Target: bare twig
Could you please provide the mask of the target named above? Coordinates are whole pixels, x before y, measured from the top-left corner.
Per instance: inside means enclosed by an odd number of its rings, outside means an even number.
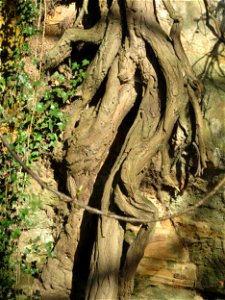
[[[210,198],[220,190],[225,184],[225,178],[222,179],[204,198],[198,201],[195,205],[174,213],[166,214],[160,218],[146,219],[142,219],[131,217],[127,217],[111,213],[106,212],[81,203],[77,201],[77,199],[68,196],[48,186],[44,181],[40,179],[40,177],[27,166],[13,150],[5,137],[0,133],[0,138],[5,146],[8,150],[12,156],[32,178],[38,182],[42,188],[47,190],[53,193],[62,199],[66,202],[74,202],[75,206],[79,209],[84,209],[90,213],[91,213],[118,220],[131,223],[142,224],[152,223],[169,219],[177,217],[181,215],[186,214],[194,210],[205,203]]]
[[[41,41],[41,48],[40,52],[39,65],[39,74],[41,74],[42,69],[43,53],[43,49],[45,36],[46,26],[47,11],[47,7],[46,0],[43,1],[44,5],[44,16],[43,27]]]
[[[38,31],[40,30],[41,26],[41,22],[42,12],[41,14],[42,8],[42,1],[40,1],[39,6],[39,11],[37,25],[36,27]],[[34,57],[37,58],[38,56],[39,39],[38,35],[37,34],[36,37],[36,44]],[[37,9],[38,6],[37,2],[37,0],[35,4]]]

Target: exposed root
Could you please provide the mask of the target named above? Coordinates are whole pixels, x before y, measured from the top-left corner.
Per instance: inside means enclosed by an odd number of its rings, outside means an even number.
[[[81,117],[82,112],[87,109],[89,104],[95,95],[100,86],[107,75],[109,70],[112,65],[121,45],[122,35],[120,20],[118,20],[119,9],[116,3],[113,11],[106,30],[104,33],[104,37],[100,46],[94,58],[89,66],[87,70],[88,75],[80,87],[77,91],[77,95],[79,95],[79,99],[70,107],[70,120],[67,127],[65,131],[65,140],[70,136],[75,124]],[[115,94],[112,90],[111,95]],[[116,88],[110,87],[114,90]]]
[[[88,12],[88,4],[89,0],[83,0],[83,4],[81,10],[80,8],[79,14],[76,20],[75,19],[74,27],[77,27],[79,25],[83,18],[84,14],[87,14]]]
[[[146,226],[147,225],[142,225],[138,232],[137,236],[133,242],[130,246],[127,252],[126,259],[122,272],[121,280],[120,284],[119,299],[122,300],[127,300],[132,292],[134,287],[134,278],[136,270],[140,261],[144,254],[144,250],[149,242],[150,238],[153,233],[154,225]]]
[[[198,135],[198,140],[195,141],[196,145],[199,144],[200,159],[202,167],[198,169],[197,174],[200,175],[205,167],[206,169],[206,163],[207,159],[204,138],[204,129],[203,119],[200,107],[197,98],[193,89],[195,89],[198,97],[202,97],[202,85],[198,79],[197,79],[195,74],[186,55],[182,45],[180,36],[182,28],[183,21],[181,16],[175,11],[171,4],[169,0],[165,0],[167,1],[163,1],[164,5],[173,21],[174,21],[170,32],[170,36],[173,42],[175,51],[178,58],[181,64],[187,78],[188,83],[187,84],[187,89],[190,101],[194,110],[196,122],[197,131]]]
[[[201,163],[202,167],[199,176],[202,172],[204,168],[205,169],[207,167],[206,163],[207,159],[206,153],[204,133],[204,128],[203,119],[201,111],[200,106],[193,90],[189,84],[187,87],[187,88],[189,95],[191,104],[192,104],[195,113],[196,125],[198,137],[199,150],[200,154]]]
[[[179,192],[180,191],[177,185],[174,180],[171,176],[171,165],[170,158],[168,152],[168,150],[166,146],[163,146],[161,150],[162,158],[162,169],[161,174],[163,178],[163,184],[171,187],[175,189]]]
[[[72,51],[72,48],[71,43],[74,42],[79,42],[79,41],[96,44],[100,44],[104,36],[106,25],[100,21],[99,23],[98,23],[93,27],[89,29],[71,28],[70,28],[66,30],[61,38],[56,44],[53,49],[51,49],[48,53],[43,59],[42,64],[42,68],[46,70],[46,69],[50,69],[56,67],[68,57],[69,57]]]

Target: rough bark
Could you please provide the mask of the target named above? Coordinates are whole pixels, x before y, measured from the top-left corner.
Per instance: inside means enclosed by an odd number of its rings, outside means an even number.
[[[124,300],[129,299],[132,292],[133,292],[134,286],[134,277],[139,263],[144,254],[145,247],[146,247],[149,241],[155,225],[151,224],[150,226],[144,225],[141,227],[135,239],[129,248],[127,252],[126,259],[124,265],[122,269],[119,295],[119,299]]]
[[[162,29],[158,21],[153,1],[144,0],[140,1],[133,0],[119,1],[115,0],[106,8],[106,1],[102,7],[108,13],[103,26],[102,21],[89,30],[69,29],[45,60],[45,67],[54,66],[62,60],[53,60],[64,46],[66,54],[61,57],[68,56],[71,50],[70,41],[80,41],[100,43],[99,48],[87,71],[89,75],[84,81],[77,93],[78,98],[70,107],[70,121],[65,132],[65,141],[67,145],[66,161],[68,166],[67,183],[70,194],[76,198],[78,188],[83,185],[83,191],[77,200],[87,204],[94,195],[94,204],[104,211],[113,210],[125,215],[141,218],[157,217],[157,201],[161,200],[155,196],[154,204],[151,199],[156,190],[165,186],[178,190],[182,185],[171,170],[169,141],[179,125],[178,121],[187,105],[187,92],[189,93],[196,117],[199,146],[201,169],[205,167],[206,161],[199,103],[196,100],[196,93],[201,93],[198,88],[200,85],[190,69],[182,47],[179,37],[181,28],[177,26],[177,19],[170,13],[174,20],[170,38]],[[128,299],[132,291],[133,281],[136,269],[154,227],[142,226],[133,242],[126,250],[124,241],[125,225],[116,220],[98,217],[97,234],[91,257],[89,278],[86,290],[86,299]],[[79,240],[79,233],[77,229],[81,224],[83,212],[79,212],[74,208],[71,212],[65,232],[61,236],[56,248],[58,265],[66,278],[67,296],[72,286],[72,269]],[[146,191],[141,186],[150,170],[153,175],[151,180],[151,189]],[[43,280],[51,271],[51,260],[41,276]],[[102,191],[96,199],[95,185],[99,186],[103,182]],[[156,155],[161,159],[156,163],[153,159]],[[101,175],[102,170],[107,170],[106,174]],[[64,260],[69,257],[68,266]],[[48,288],[55,284],[50,282]],[[189,81],[183,80],[186,75]],[[98,33],[94,38],[93,32]],[[52,281],[57,282],[55,276]],[[171,12],[171,7],[166,8]]]
[[[124,236],[124,232],[118,221],[110,219],[103,217],[101,221],[98,225],[97,239],[94,246],[92,259],[91,266],[91,270],[88,283],[86,290],[86,295],[85,299],[118,299],[118,281],[120,266],[120,262],[122,254],[122,245]]]

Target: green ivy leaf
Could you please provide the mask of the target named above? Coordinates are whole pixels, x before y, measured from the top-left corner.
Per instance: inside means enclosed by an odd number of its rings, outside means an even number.
[[[83,67],[89,65],[90,61],[86,59],[85,59],[83,60],[82,61],[82,65]]]
[[[21,230],[18,228],[16,228],[11,234],[11,238],[16,239],[21,235]]]
[[[79,64],[77,62],[73,62],[75,63],[72,63],[71,69],[73,70],[71,71],[74,71],[79,69]]]
[[[36,112],[41,113],[43,113],[45,111],[45,107],[43,103],[39,102],[36,104]]]

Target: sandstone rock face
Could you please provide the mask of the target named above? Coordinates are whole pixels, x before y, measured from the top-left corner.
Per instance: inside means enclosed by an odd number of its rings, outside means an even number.
[[[144,257],[141,261],[138,268],[138,273],[141,275],[150,275],[150,282],[153,284],[165,284],[173,286],[181,286],[189,288],[193,288],[195,284],[196,278],[196,265],[192,263],[190,259],[189,254],[187,247],[183,244],[181,239],[176,232],[176,230],[170,220],[168,220],[157,224],[155,232],[148,246],[146,247]]]

